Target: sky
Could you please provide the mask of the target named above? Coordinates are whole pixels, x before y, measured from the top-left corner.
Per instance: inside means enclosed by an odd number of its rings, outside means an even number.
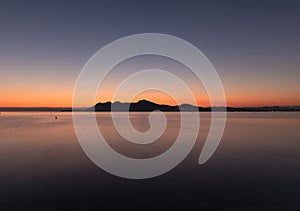
[[[81,70],[90,57],[101,48],[111,42],[125,36],[141,33],[161,33],[173,35],[183,39],[193,44],[205,54],[214,66],[222,81],[228,106],[296,105],[300,105],[300,17],[298,1],[160,1],[153,0],[149,1],[54,1],[30,1],[1,0],[0,12],[0,107],[18,106],[27,107],[31,106],[38,107],[68,107],[72,105],[73,89],[77,78]],[[165,67],[161,58],[155,58],[154,57],[134,59],[130,62],[124,62],[106,83],[106,94],[99,93],[94,101],[106,101],[111,100],[112,86],[122,74],[128,74],[137,67]],[[141,94],[133,99],[146,98],[161,103],[174,103],[170,97],[164,94],[150,91]],[[191,82],[197,96],[197,102],[200,107],[210,105],[200,83],[195,85]],[[177,70],[177,73],[184,75],[186,70],[178,64],[165,59],[165,63]],[[124,92],[120,100],[125,101],[131,98]],[[179,102],[185,102],[184,95],[178,94]]]

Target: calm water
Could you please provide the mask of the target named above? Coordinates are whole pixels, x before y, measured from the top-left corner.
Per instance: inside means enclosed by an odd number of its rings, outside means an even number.
[[[102,208],[113,210],[136,209],[145,209],[154,210],[170,208],[217,210],[224,208],[228,210],[296,210],[300,208],[300,113],[228,113],[228,117],[224,135],[217,150],[211,159],[203,165],[198,165],[198,158],[210,125],[210,113],[201,113],[201,128],[197,143],[188,157],[173,170],[161,176],[145,180],[133,180],[123,179],[109,174],[100,169],[91,162],[82,150],[77,140],[73,127],[71,113],[27,112],[5,112],[0,115],[0,208],[16,210],[21,209],[53,209],[98,210]],[[127,142],[120,137],[113,126],[109,113],[97,113],[97,121],[100,129],[108,140],[109,145],[117,151],[125,155],[138,158],[145,158],[157,155],[168,149],[173,143],[178,133],[180,117],[179,113],[167,113],[168,123],[167,129],[160,139],[150,145],[142,146]],[[131,120],[136,129],[142,131],[149,130],[148,113],[133,113]]]

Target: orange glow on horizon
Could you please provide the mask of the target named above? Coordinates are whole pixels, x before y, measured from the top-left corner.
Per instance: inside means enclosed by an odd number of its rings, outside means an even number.
[[[67,93],[61,93],[57,95],[53,94],[34,93],[29,95],[18,95],[13,93],[4,95],[2,95],[0,103],[0,107],[72,107],[72,94],[65,92]],[[271,106],[287,106],[300,105],[300,102],[294,101],[297,99],[286,99],[285,101],[275,102],[271,97],[265,98],[261,96],[249,98],[243,97],[235,97],[230,94],[227,98],[227,106],[232,107],[248,107]],[[177,105],[176,101],[172,97],[161,92],[147,91],[137,95],[133,98],[132,102],[136,102],[140,100],[145,99],[154,102],[158,104]],[[211,106],[210,102],[208,98],[201,99],[197,99],[197,106],[204,107],[209,107]],[[94,103],[112,101],[110,96],[105,96],[98,99]],[[177,102],[179,105],[183,103],[194,104],[187,101],[181,100]],[[125,100],[115,100],[122,102],[129,102]]]
[[[10,90],[10,92],[0,92],[1,96],[0,101],[0,107],[72,107],[73,90],[71,89],[63,91],[65,92],[56,90],[46,92],[45,90]],[[227,106],[232,107],[248,107],[271,106],[277,105],[280,106],[295,106],[300,105],[300,99],[296,96],[286,96],[279,98],[280,97],[275,98],[273,93],[268,94],[266,93],[249,93],[238,92],[226,95],[227,102]],[[177,104],[173,98],[162,92],[150,90],[139,94],[133,98],[132,102],[144,99],[160,104],[176,105]],[[210,107],[211,105],[208,96],[203,94],[196,97],[197,106],[204,107]],[[112,101],[112,94],[109,92],[101,92],[101,98],[99,94],[94,103]],[[182,96],[176,96],[178,100],[178,104],[186,103],[193,104]],[[128,102],[127,98],[122,99],[118,99],[115,101]],[[86,106],[92,106],[91,104]]]
[[[67,92],[49,93],[51,92],[37,91],[28,93],[24,91],[12,91],[9,93],[1,93],[0,106],[1,107],[71,107],[72,105],[72,94],[66,91]]]

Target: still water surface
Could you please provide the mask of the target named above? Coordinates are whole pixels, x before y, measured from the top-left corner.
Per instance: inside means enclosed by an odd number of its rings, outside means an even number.
[[[198,158],[209,129],[210,121],[210,113],[200,113],[201,125],[197,142],[189,156],[180,164],[168,173],[155,178],[144,180],[133,180],[123,179],[109,174],[95,166],[87,157],[78,143],[73,126],[71,113],[27,112],[4,112],[0,116],[0,208],[21,209],[77,209],[81,210],[112,209],[144,209],[155,210],[169,208],[217,210],[224,208],[228,210],[296,210],[300,208],[300,113],[289,112],[281,113],[228,113],[225,131],[218,149],[209,161],[203,165],[198,165]],[[115,130],[109,113],[96,113],[99,128],[106,138],[110,146],[116,151],[130,157],[141,158],[153,157],[164,152],[175,142],[180,126],[180,113],[167,113],[168,123],[167,128],[159,140],[147,145],[137,145],[124,140]],[[131,120],[134,127],[140,131],[147,131],[149,127],[148,117],[149,113],[132,113]]]

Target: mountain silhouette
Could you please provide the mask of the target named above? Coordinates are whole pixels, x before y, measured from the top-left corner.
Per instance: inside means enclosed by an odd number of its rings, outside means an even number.
[[[112,103],[113,102],[98,103],[94,106],[86,110],[89,111],[120,111],[143,112],[149,112],[157,110],[160,111],[172,112],[187,111],[187,112],[194,111],[206,112],[211,111],[218,111],[223,112],[221,111],[235,112],[233,111],[240,112],[265,112],[282,111],[280,112],[287,111],[300,111],[300,106],[275,106],[253,107],[199,107],[192,105],[188,104],[184,104],[172,106],[171,105],[159,104],[144,99],[137,102],[129,103],[116,102]]]
[[[190,112],[191,111],[212,111],[211,107],[203,108],[205,107],[199,107],[188,104],[183,104],[174,106],[162,104],[158,104],[144,99],[137,102],[129,103],[113,102],[115,103],[108,102],[102,103],[98,103],[93,107],[88,110],[93,111],[122,111],[141,112],[145,111],[144,112],[148,111],[148,112],[157,110],[160,111],[173,112],[186,111]],[[213,111],[224,111],[227,109],[224,107],[217,107],[213,109],[215,110]]]
[[[180,111],[179,108],[179,106],[174,106],[159,104],[149,101],[144,99],[137,102],[129,103],[113,102],[115,103],[108,102],[102,103],[98,103],[93,107],[90,109],[97,111],[129,111],[153,111],[157,110],[164,111]]]

